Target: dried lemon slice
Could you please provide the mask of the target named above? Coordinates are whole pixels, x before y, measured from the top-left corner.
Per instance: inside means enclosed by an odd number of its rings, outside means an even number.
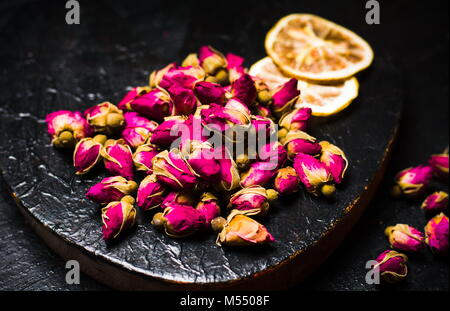
[[[347,107],[358,94],[359,85],[357,79],[354,77],[346,80],[329,84],[318,84],[305,81],[299,79],[298,84],[298,88],[301,92],[299,99],[296,105],[298,107],[310,107],[314,116],[328,116],[337,113]],[[281,84],[291,79],[284,75],[274,63],[270,57],[265,57],[252,65],[249,70],[250,75],[264,79],[268,86],[272,89]]]
[[[369,44],[355,33],[341,26],[320,17],[309,14],[291,14],[279,20],[276,24],[266,35],[265,44],[266,51],[284,74],[300,79],[316,81],[330,81],[343,80],[368,67],[373,59],[373,52]]]

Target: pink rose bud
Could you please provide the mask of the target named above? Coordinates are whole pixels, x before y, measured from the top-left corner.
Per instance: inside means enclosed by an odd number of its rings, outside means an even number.
[[[245,246],[266,244],[274,242],[275,240],[265,227],[253,219],[247,216],[254,215],[255,212],[250,210],[246,211],[232,210],[228,216],[223,228],[217,237],[216,244],[220,246],[224,245],[229,246]]]
[[[209,181],[218,181],[220,170],[220,166],[218,162],[214,157],[215,156],[215,152],[211,144],[207,142],[191,141],[185,144],[182,151],[189,164],[195,173],[199,175],[202,178]]]
[[[429,246],[433,253],[440,255],[447,255],[449,247],[449,219],[445,214],[441,213],[434,217],[429,221],[425,227],[425,237],[426,235],[425,243]]]
[[[271,136],[270,135],[275,133],[276,129],[274,122],[270,119],[269,118],[256,115],[251,115],[251,122],[252,130],[256,133],[258,141],[262,140],[263,138],[267,139]]]
[[[181,205],[193,206],[196,200],[196,199],[193,195],[191,190],[188,190],[184,191],[172,191],[167,194],[162,202],[160,206],[163,211],[166,207],[167,207],[171,206],[173,202],[174,203]]]
[[[332,183],[332,177],[326,168],[325,165],[315,158],[310,155],[299,153],[294,159],[294,168],[298,175],[300,180],[304,185],[307,191],[317,196],[319,196],[321,193],[326,196],[332,196],[335,191],[335,187]]]
[[[243,187],[247,187],[255,185],[259,185],[262,186],[266,184],[272,180],[276,173],[278,168],[277,164],[272,162],[255,162],[250,164],[250,168],[246,172],[242,173],[240,178],[241,180],[241,184]]]
[[[447,193],[442,191],[438,191],[440,192],[435,192],[428,196],[423,202],[421,206],[422,210],[423,210],[428,213],[438,213],[444,211],[448,206],[449,198]]]
[[[279,169],[275,178],[274,183],[274,189],[281,195],[288,195],[298,191],[300,185],[300,181],[296,172],[294,168],[287,166],[287,167]]]
[[[313,137],[302,131],[297,130],[295,131],[289,131],[286,136],[282,141],[287,151],[289,159],[292,159],[298,154],[300,153],[312,155],[314,156],[319,154],[322,148],[320,144],[316,142],[316,138]]]
[[[348,167],[348,161],[344,153],[341,149],[334,145],[326,141],[323,141],[319,143],[321,147],[322,151],[321,155],[319,159],[324,164],[331,174],[336,184],[340,184],[343,178]]]
[[[210,46],[203,46],[199,49],[198,58],[201,66],[207,74],[212,75],[216,74],[219,69],[227,67],[227,63],[224,55]]]
[[[225,100],[225,93],[224,89],[221,85],[214,83],[202,81],[195,84],[194,91],[195,95],[198,99],[203,105],[208,105],[212,103],[222,105]]]
[[[195,233],[201,229],[205,228],[206,224],[205,217],[202,213],[191,206],[183,205],[173,203],[168,207],[166,208],[162,214],[163,223],[166,234],[171,237],[176,238],[180,238],[189,236]]]
[[[150,210],[160,206],[162,203],[167,192],[165,187],[158,181],[156,176],[153,174],[145,177],[141,182],[138,189],[137,196],[137,206],[141,208],[144,211]]]
[[[227,207],[229,210],[235,209],[243,211],[248,210],[255,210],[255,214],[262,215],[266,215],[268,211],[269,207],[269,202],[277,199],[278,193],[271,189],[267,190],[259,185],[254,185],[242,189],[231,196],[229,203]]]
[[[269,107],[264,104],[258,104],[256,108],[256,111],[257,115],[268,118],[273,118],[272,113]]]
[[[286,150],[283,146],[283,145],[278,142],[273,142],[275,143],[269,143],[262,146],[258,151],[258,157],[259,161],[264,162],[268,162],[272,163],[276,165],[276,169],[281,167],[286,163],[287,159],[287,154]]]
[[[191,89],[183,88],[178,86],[174,86],[169,89],[169,91],[173,99],[174,105],[174,115],[189,115],[195,112],[196,109],[199,104],[198,100],[194,93]]]
[[[171,63],[161,69],[153,71],[149,77],[149,84],[151,88],[156,88],[160,83],[165,74],[171,69],[176,67],[176,63]]]
[[[415,252],[420,251],[423,247],[424,237],[422,233],[416,229],[410,226],[403,224],[398,224],[394,226],[388,226],[385,230],[385,235],[387,236],[392,247],[399,250],[409,252]]]
[[[124,114],[125,124],[125,128],[141,127],[149,129],[152,133],[158,126],[158,123],[154,121],[150,120],[145,117],[140,115],[136,112],[125,112]]]
[[[130,147],[125,143],[123,139],[117,140],[108,140],[105,144],[101,151],[101,152],[106,170],[112,175],[119,175],[124,177],[128,179],[128,180],[132,180],[134,176],[133,167],[134,169],[132,154]]]
[[[200,67],[189,66],[185,67],[173,67],[168,70],[164,75],[158,85],[166,90],[168,90],[174,87],[178,87],[192,90],[197,82],[203,81],[205,77],[205,71]]]
[[[236,99],[244,104],[248,107],[252,107],[257,95],[254,80],[247,74],[243,74],[240,78],[233,82],[231,86],[231,90],[232,98]]]
[[[124,114],[125,122],[125,129],[123,130],[121,135],[125,142],[135,149],[140,146],[146,143],[151,136],[152,132],[158,127],[158,123],[151,121],[144,117],[140,116],[135,112],[127,112]]]
[[[135,111],[142,115],[157,121],[161,121],[166,117],[172,115],[173,109],[173,103],[171,98],[168,92],[160,88],[156,88],[134,100],[130,105],[133,111]]]
[[[209,192],[204,192],[200,198],[200,200],[197,204],[195,208],[201,213],[204,215],[205,219],[206,227],[209,228],[211,227],[211,221],[215,218],[219,216],[220,216],[221,209],[218,203],[218,200],[216,196]]]
[[[238,110],[226,108],[216,104],[212,104],[207,108],[200,110],[200,114],[203,124],[207,127],[219,131],[225,131],[236,125],[250,125],[250,116],[243,112]]]
[[[154,130],[150,140],[151,143],[162,147],[167,148],[180,136],[179,131],[186,121],[188,117],[182,116],[173,116],[171,117],[166,117],[162,123]]]
[[[101,157],[100,155],[101,149],[103,145],[99,142],[92,138],[84,138],[78,142],[75,148],[73,156],[73,163],[77,174],[79,175],[87,173],[88,171],[98,163]]]
[[[45,120],[47,124],[48,133],[52,136],[52,143],[55,147],[66,148],[73,148],[80,139],[91,136],[93,132],[89,125],[80,112],[75,112],[64,110],[59,110],[51,113],[47,115]]]
[[[437,176],[448,181],[449,171],[449,157],[448,152],[445,152],[441,154],[436,154],[431,156],[428,162],[429,164],[433,169],[433,173]]]
[[[221,148],[216,148],[216,157],[214,157],[218,160],[220,167],[220,182],[219,187],[221,190],[230,191],[240,186],[240,178],[239,173],[236,162],[233,159],[229,151],[224,146]]]
[[[376,260],[379,263],[377,264],[380,274],[381,280],[385,282],[391,283],[395,283],[400,281],[404,279],[407,275],[407,264],[408,257],[405,255],[392,250],[386,250],[378,256]]]
[[[198,176],[183,157],[181,153],[178,149],[172,149],[170,152],[166,150],[155,156],[153,160],[153,171],[160,182],[176,190],[189,189],[195,186],[198,182]]]
[[[249,118],[250,118],[252,113],[251,112],[249,108],[242,102],[239,100],[235,98],[232,98],[227,101],[224,107],[225,107],[225,109],[237,110],[243,113]]]
[[[298,81],[294,78],[281,85],[272,91],[272,109],[275,115],[280,116],[287,112],[291,110],[292,107],[295,103],[299,97],[300,92],[297,88]]]
[[[226,54],[227,68],[229,72],[229,79],[231,83],[232,83],[238,79],[244,74],[245,74],[245,69],[243,66],[244,60],[245,59],[237,55],[230,53]]]
[[[123,197],[120,202],[117,201],[109,203],[107,206],[102,209],[102,214],[103,228],[102,226],[103,238],[105,240],[109,240],[117,238],[120,234],[133,226],[135,222],[136,213],[136,209],[134,207],[134,200],[131,196],[127,196]]]
[[[84,114],[88,122],[94,130],[94,131],[99,133],[103,133],[107,135],[111,135],[118,132],[124,125],[124,120],[123,111],[111,103],[109,102],[104,102],[102,103],[87,109]]]
[[[396,184],[392,190],[393,195],[396,196],[404,195],[405,197],[412,198],[417,197],[423,194],[432,178],[432,167],[420,165],[416,167],[411,167],[404,170],[398,173],[395,180]]]
[[[131,110],[131,105],[130,107],[131,102],[132,102],[139,97],[149,92],[150,92],[151,88],[147,86],[142,86],[144,87],[136,87],[134,88],[126,94],[122,100],[118,103],[117,107],[122,110]]]
[[[302,108],[297,108],[292,111],[285,114],[280,118],[279,123],[280,126],[285,128],[289,131],[294,130],[306,131],[308,126],[308,120],[310,119],[312,112],[311,108],[306,107]]]
[[[146,173],[147,174],[151,174],[153,173],[152,168],[152,162],[153,158],[161,151],[158,151],[156,146],[151,144],[144,144],[146,145],[142,145],[137,148],[133,155],[133,159],[134,165],[137,171],[142,171]]]
[[[135,182],[131,180],[127,180],[120,176],[114,176],[105,178],[95,185],[89,188],[86,194],[86,198],[98,204],[107,204],[114,201],[118,201],[124,197],[124,196],[133,194],[136,190],[138,186]]]

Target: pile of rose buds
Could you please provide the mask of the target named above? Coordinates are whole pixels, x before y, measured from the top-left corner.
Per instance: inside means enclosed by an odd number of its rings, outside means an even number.
[[[102,206],[103,238],[107,240],[116,238],[135,223],[136,205],[144,212],[153,211],[152,225],[171,237],[185,237],[199,232],[216,231],[218,245],[255,245],[273,242],[274,238],[262,224],[252,218],[270,214],[270,203],[278,198],[298,191],[302,185],[312,195],[332,197],[336,190],[335,185],[341,183],[348,166],[348,162],[343,151],[327,141],[320,141],[306,133],[311,109],[294,107],[300,95],[295,78],[271,90],[262,79],[248,75],[243,65],[244,59],[234,54],[224,55],[209,46],[202,46],[198,53],[189,54],[179,67],[175,62],[151,73],[148,85],[135,87],[116,105],[104,102],[88,109],[84,113],[68,111],[53,112],[47,116],[48,129],[55,147],[74,148],[73,161],[76,174],[85,174],[101,162],[110,176],[102,180],[87,191],[86,197]],[[249,135],[259,142],[255,145],[246,144]],[[246,130],[247,136],[237,135]]]
[[[418,230],[406,224],[397,224],[394,226],[389,226],[384,230],[392,249],[411,254],[421,251],[427,245],[431,252],[440,256],[447,256],[449,251],[449,222],[448,217],[444,213],[447,209],[449,200],[448,193],[441,191],[437,191],[430,194],[430,184],[433,179],[446,182],[448,183],[449,163],[448,149],[441,154],[432,155],[429,160],[427,165],[420,165],[416,167],[408,168],[397,174],[392,192],[395,197],[403,197],[416,199],[421,198],[428,194],[421,205],[421,209],[424,211],[425,215],[431,218],[425,226],[424,230],[425,234]],[[382,280],[391,283],[397,282],[405,278],[407,274],[407,262],[408,258],[406,255],[393,250],[386,250],[376,259],[380,274]]]

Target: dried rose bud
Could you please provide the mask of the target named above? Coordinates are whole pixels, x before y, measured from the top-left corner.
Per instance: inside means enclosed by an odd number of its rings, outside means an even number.
[[[110,240],[118,237],[121,233],[130,228],[134,225],[135,221],[136,214],[136,210],[134,207],[134,201],[133,197],[127,195],[120,200],[120,202],[117,201],[109,203],[107,206],[102,209],[102,214],[103,228],[102,226],[103,238],[105,240]]]
[[[134,112],[127,112],[124,114],[125,122],[125,129],[123,130],[121,135],[125,142],[130,145],[134,149],[146,143],[151,136],[153,131],[158,127],[158,123],[157,123],[139,115],[138,113]]]
[[[188,163],[183,157],[181,153],[178,149],[172,149],[170,152],[166,150],[161,152],[153,158],[153,172],[162,183],[176,190],[189,189],[195,186],[198,181],[198,174],[194,172]]]
[[[220,131],[225,131],[236,125],[250,125],[250,116],[243,112],[238,110],[226,108],[216,104],[211,104],[209,107],[201,110],[200,114],[202,121],[206,128],[215,130]]]
[[[204,192],[200,198],[200,199],[195,208],[201,213],[204,215],[207,228],[211,228],[211,221],[215,218],[219,216],[220,216],[221,209],[218,203],[218,200],[216,196],[209,192]]]
[[[227,109],[236,110],[240,111],[250,118],[251,116],[251,112],[249,108],[243,103],[239,100],[235,98],[231,98],[233,99],[229,99],[224,106]]]
[[[273,118],[272,113],[269,107],[268,107],[264,104],[258,104],[256,108],[256,111],[257,115],[268,118]]]
[[[219,188],[222,190],[230,191],[240,186],[240,178],[236,163],[231,156],[229,151],[224,146],[221,148],[216,148],[216,154],[215,158],[218,160],[220,167],[220,181]]]
[[[138,98],[139,97],[149,92],[150,92],[151,88],[147,86],[142,86],[144,87],[136,87],[134,88],[126,94],[122,100],[118,103],[117,107],[122,110],[131,110],[131,105],[130,107],[131,102]]]
[[[300,92],[297,88],[297,83],[298,81],[294,78],[281,85],[272,91],[272,109],[275,115],[280,116],[289,111],[295,103],[299,96]]]
[[[161,151],[158,151],[156,146],[151,144],[144,144],[146,145],[142,145],[137,148],[133,155],[133,160],[136,170],[145,172],[148,174],[152,174],[152,162],[153,158]]]
[[[202,178],[209,181],[217,181],[220,171],[220,166],[218,162],[214,157],[215,153],[214,149],[210,143],[206,142],[201,142],[193,140],[195,141],[190,141],[184,145],[182,152],[192,169]]]
[[[170,206],[166,207],[162,215],[162,220],[165,232],[168,236],[175,238],[180,238],[192,235],[201,229],[205,228],[205,217],[202,213],[191,206],[184,205],[180,205],[176,203],[172,203]],[[155,224],[155,221],[152,221],[152,224]]]
[[[73,156],[73,162],[76,172],[76,174],[80,175],[86,173],[99,162],[101,157],[100,154],[102,146],[102,143],[93,138],[84,138],[78,142],[75,148]],[[96,135],[99,136],[104,136],[106,141],[106,137],[103,135]]]
[[[437,176],[443,179],[448,180],[449,172],[449,157],[448,152],[445,152],[441,154],[436,154],[431,156],[428,162],[429,164],[433,169],[433,173]]]
[[[132,180],[134,176],[133,167],[134,169],[132,154],[130,147],[125,143],[123,139],[117,140],[110,140],[106,141],[105,145],[101,150],[101,155],[103,159],[106,170],[112,175],[119,175],[124,177],[128,179],[128,180]]]
[[[185,67],[179,67],[173,67],[168,70],[164,75],[158,85],[166,90],[172,89],[170,88],[175,87],[179,87],[187,89],[193,89],[196,83],[204,80],[205,76],[204,70],[200,67],[189,66]]]
[[[123,111],[111,103],[109,102],[104,102],[97,105],[87,109],[84,114],[88,122],[93,128],[95,132],[102,133],[109,135],[116,133],[123,128],[124,124],[124,120]]]
[[[150,139],[151,143],[159,146],[167,148],[177,139],[179,135],[178,130],[181,126],[185,124],[187,117],[183,116],[173,116],[171,117],[166,117],[162,123],[154,130]]]
[[[300,180],[304,185],[307,191],[317,196],[319,196],[321,193],[326,196],[332,196],[335,191],[335,187],[332,183],[332,177],[326,168],[325,165],[315,158],[309,155],[305,154],[298,154],[294,159],[294,168],[298,175]]]
[[[232,97],[238,100],[244,104],[248,107],[252,107],[257,95],[254,80],[247,74],[243,74],[240,78],[233,82],[231,86],[231,91]]]
[[[279,123],[280,126],[285,128],[289,131],[294,130],[306,131],[308,126],[308,120],[310,119],[312,112],[311,108],[306,107],[302,108],[297,108],[292,111],[285,114],[280,118]]]
[[[235,209],[243,211],[248,210],[255,210],[255,215],[266,215],[269,209],[269,202],[277,199],[278,193],[271,189],[266,190],[266,189],[258,185],[254,185],[242,189],[231,196],[229,203],[227,207],[229,210]],[[257,209],[258,213],[256,213]]]
[[[172,115],[173,109],[173,103],[171,98],[168,92],[160,88],[156,88],[134,100],[130,105],[133,111],[135,111],[142,115],[157,121],[161,121],[166,117]]]
[[[181,65],[183,67],[191,66],[196,67],[200,66],[200,65],[197,53],[190,53],[183,61]]]
[[[245,59],[237,55],[230,53],[226,54],[227,67],[229,74],[229,81],[232,83],[238,79],[244,74],[245,74],[245,69],[243,66],[244,60]]]
[[[300,185],[300,181],[296,172],[294,168],[287,166],[287,167],[279,169],[276,176],[274,180],[274,189],[282,195],[288,195],[298,191]]]
[[[184,205],[193,206],[195,202],[196,199],[193,195],[191,190],[186,190],[188,191],[172,191],[167,194],[162,202],[160,206],[163,210],[167,207],[168,207],[173,203],[179,204],[180,205]]]
[[[392,283],[398,282],[404,279],[407,275],[407,264],[408,257],[405,255],[392,250],[386,250],[378,256],[376,260],[378,263],[377,265],[379,270],[381,279],[385,282]]]
[[[128,180],[121,176],[116,176],[112,177],[107,177],[103,179],[95,185],[89,188],[86,194],[86,198],[98,204],[107,204],[114,201],[118,201],[126,195],[130,195],[135,192],[138,186],[133,180]]]
[[[47,124],[48,132],[52,138],[52,143],[55,147],[64,148],[73,148],[79,140],[92,135],[92,130],[87,122],[83,117],[81,113],[77,111],[75,112],[64,110],[53,112],[47,115],[45,120]]]
[[[295,131],[289,131],[286,136],[282,141],[287,151],[288,156],[291,160],[298,154],[300,153],[312,155],[314,156],[319,154],[322,148],[320,144],[316,142],[316,138],[313,137],[302,131],[297,130]]]
[[[171,69],[175,67],[176,67],[176,63],[171,63],[161,69],[153,71],[150,75],[149,78],[149,84],[151,88],[156,88],[160,83],[165,74]]]
[[[266,140],[270,135],[274,134],[276,130],[274,122],[270,119],[269,118],[256,115],[251,115],[251,125],[252,129],[257,135],[257,141],[261,141],[264,136]]]
[[[348,161],[344,153],[341,149],[334,145],[326,141],[322,141],[318,144],[320,144],[322,152],[320,157],[320,161],[324,164],[331,174],[335,183],[340,184],[343,178],[348,167]]]
[[[137,112],[125,112],[124,115],[125,124],[124,125],[125,128],[134,127],[143,127],[148,129],[151,131],[155,130],[158,125],[158,123],[138,114]]]
[[[264,162],[268,162],[276,164],[276,168],[280,168],[281,167],[286,163],[287,159],[287,152],[283,145],[278,142],[272,142],[274,143],[269,143],[262,146],[258,151],[258,160]]]
[[[398,224],[394,226],[388,226],[385,230],[385,235],[387,236],[392,247],[399,250],[409,252],[415,252],[420,251],[423,247],[424,237],[422,233],[416,229],[412,227],[405,224]]]
[[[447,208],[448,206],[449,198],[447,193],[442,191],[438,191],[440,192],[435,192],[428,196],[424,201],[421,206],[422,210],[429,213],[436,213],[441,212]]]
[[[202,46],[199,50],[198,56],[200,64],[207,74],[211,75],[215,75],[219,70],[227,66],[227,62],[223,54],[216,50],[210,46]]]
[[[423,194],[432,178],[432,167],[420,165],[416,167],[411,167],[401,171],[397,175],[395,180],[396,184],[393,188],[392,192],[394,196],[398,196],[403,195],[410,198],[417,197]]]
[[[137,196],[137,206],[141,208],[144,211],[150,210],[160,206],[162,203],[167,192],[165,187],[159,182],[154,174],[145,177],[141,182],[138,189]]]
[[[433,253],[437,254],[442,255],[448,254],[449,244],[449,222],[448,218],[445,214],[441,213],[434,217],[429,221],[425,227],[425,243],[429,246]]]
[[[244,187],[250,187],[248,186],[258,185],[262,186],[266,184],[272,180],[276,173],[278,168],[277,164],[272,162],[255,162],[250,164],[250,168],[246,172],[242,173],[240,177],[241,181],[241,185]]]
[[[199,104],[198,100],[194,93],[191,89],[183,88],[178,86],[174,86],[169,89],[170,94],[173,99],[174,106],[174,110],[173,115],[189,115],[194,113],[196,109]]]
[[[204,81],[196,83],[194,90],[195,95],[198,99],[203,105],[208,105],[212,103],[223,105],[225,98],[225,90],[221,85]]]
[[[265,227],[253,219],[246,215],[253,215],[253,211],[245,211],[233,210],[229,215],[225,224],[222,230],[218,235],[216,242],[217,245],[238,246],[245,246],[263,244],[271,243],[275,241],[272,235],[267,230]]]

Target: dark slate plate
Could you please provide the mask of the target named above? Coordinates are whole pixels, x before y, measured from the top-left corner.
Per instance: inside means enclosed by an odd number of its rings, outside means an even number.
[[[178,240],[169,238],[154,230],[147,215],[138,214],[138,227],[116,243],[107,246],[101,237],[100,209],[83,198],[85,190],[103,177],[93,174],[80,178],[73,175],[71,155],[51,147],[43,119],[48,112],[61,109],[82,110],[105,99],[116,103],[125,92],[126,87],[145,84],[151,70],[183,56],[204,44],[211,44],[219,49],[245,55],[248,65],[265,55],[262,44],[265,32],[283,13],[279,12],[269,19],[243,24],[230,20],[228,29],[211,30],[195,9],[162,1],[145,10],[122,8],[117,3],[104,7],[91,2],[83,4],[82,24],[69,26],[64,23],[64,8],[44,7],[45,15],[33,14],[43,8],[32,4],[14,16],[14,26],[2,32],[9,43],[1,47],[0,61],[2,65],[0,119],[0,166],[2,174],[21,210],[38,234],[57,252],[65,258],[79,260],[83,271],[113,287],[124,289],[156,289],[283,288],[294,284],[311,272],[330,254],[357,220],[381,179],[396,131],[402,105],[401,80],[398,71],[379,50],[372,67],[358,77],[361,85],[359,98],[336,118],[314,119],[311,126],[311,135],[333,142],[345,150],[350,161],[349,173],[334,202],[318,199],[302,192],[293,197],[283,199],[274,204],[269,216],[261,220],[278,241],[271,246],[248,249],[220,248],[214,244],[215,235]],[[206,19],[212,21],[214,14]]]

